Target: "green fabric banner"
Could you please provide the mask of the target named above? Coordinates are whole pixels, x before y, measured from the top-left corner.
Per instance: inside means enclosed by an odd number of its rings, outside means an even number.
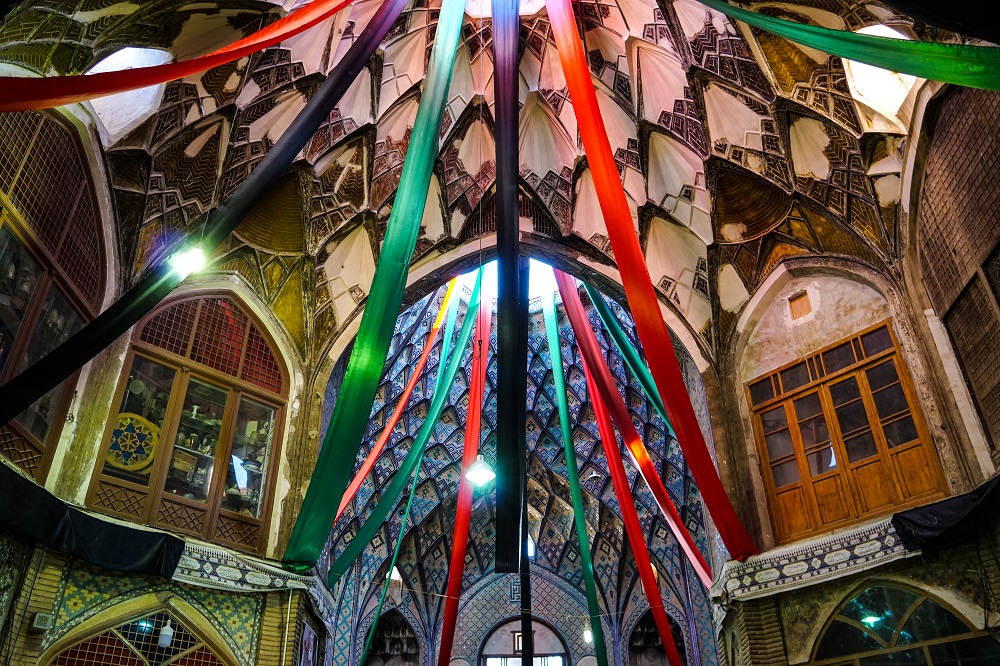
[[[410,478],[418,468],[429,440],[433,433],[456,375],[475,323],[482,278],[482,267],[478,272],[475,288],[455,346],[446,364],[443,358],[438,368],[444,368],[444,377],[434,395],[427,415],[407,455],[385,488],[379,501],[342,553],[331,565],[328,577],[328,587],[333,587],[361,554],[396,504]],[[328,536],[330,528],[327,524]]]
[[[387,594],[391,581],[391,576],[396,566],[403,539],[404,539],[407,521],[410,514],[420,468],[418,466],[414,471],[411,481],[411,488],[404,513],[401,519],[399,534],[387,572],[373,620],[368,632],[358,666],[366,666],[368,657]]]
[[[550,356],[567,466],[567,473],[574,513],[574,518],[580,551],[592,633],[598,666],[608,666],[606,645],[601,620],[602,615],[597,596],[597,590],[589,541],[589,536],[579,478],[579,473],[566,395],[566,387],[562,362],[561,348],[554,302],[554,293],[550,293],[542,298],[543,313]]]
[[[443,0],[434,38],[428,69],[398,188],[354,347],[309,487],[284,556],[284,566],[294,571],[306,571],[315,564],[329,535],[334,516],[350,480],[361,445],[401,304],[410,262],[414,252],[433,168],[464,15],[465,0]]]
[[[896,39],[855,33],[802,24],[743,9],[730,4],[724,0],[699,0],[703,5],[723,13],[730,17],[802,45],[817,49],[827,53],[892,71],[904,73],[923,78],[975,88],[1000,90],[1000,48]]]
[[[617,318],[613,313],[601,294],[597,289],[584,282],[587,293],[595,308],[604,326],[608,330],[625,360],[626,364],[637,378],[653,406],[660,415],[672,437],[677,438],[669,421],[664,404],[650,372],[646,365],[622,328]]]

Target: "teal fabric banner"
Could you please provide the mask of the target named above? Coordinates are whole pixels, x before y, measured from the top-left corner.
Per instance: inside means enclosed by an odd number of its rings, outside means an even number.
[[[661,417],[672,436],[677,438],[669,421],[664,404],[650,372],[645,363],[641,358],[638,351],[630,341],[620,324],[601,294],[597,289],[584,282],[587,293],[595,308],[604,326],[608,330],[625,360],[626,364],[640,383],[649,400]]]
[[[444,0],[437,24],[426,77],[399,184],[363,316],[342,385],[312,478],[284,557],[284,566],[294,571],[306,571],[315,564],[328,537],[334,517],[354,469],[400,308],[411,259],[414,252],[428,191],[456,56],[459,35],[464,16],[465,0]]]
[[[589,535],[579,478],[578,462],[576,456],[566,395],[566,387],[562,362],[561,347],[554,301],[554,293],[549,293],[542,298],[543,313],[561,428],[567,465],[567,473],[574,513],[574,519],[581,556],[581,566],[583,570],[591,627],[598,666],[608,666],[607,651],[601,620],[602,615],[597,595],[597,590],[589,541]]]
[[[444,377],[434,395],[427,415],[407,455],[385,488],[379,501],[346,548],[331,566],[328,578],[328,586],[332,588],[350,567],[368,545],[401,496],[404,489],[410,478],[418,468],[429,440],[436,426],[461,362],[463,354],[473,330],[480,296],[482,273],[482,267],[478,272],[475,288],[454,349],[445,368],[445,360],[440,361],[439,368],[444,368]],[[327,535],[331,528],[327,525]]]
[[[974,88],[1000,90],[1000,48],[896,39],[867,35],[797,23],[736,7],[723,0],[699,0],[703,5],[723,13],[730,17],[789,40],[834,55],[892,71],[904,73],[923,78]]]
[[[387,572],[373,620],[368,632],[358,666],[366,666],[368,657],[390,584],[392,572],[394,571],[405,534],[407,521],[410,515],[412,504],[416,489],[419,470],[419,465],[414,472],[411,481],[411,488],[404,513],[401,519],[399,534]]]

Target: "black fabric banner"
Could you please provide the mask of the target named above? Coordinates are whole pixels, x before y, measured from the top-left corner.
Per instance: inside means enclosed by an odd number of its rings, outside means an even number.
[[[938,0],[884,0],[884,4],[923,23],[967,36],[973,37],[1000,44],[1000,22],[989,18],[996,9],[996,4],[991,0],[952,0],[945,2]]]
[[[171,579],[184,549],[184,541],[168,534],[130,527],[93,516],[65,503],[54,495],[18,473],[6,464],[0,462],[0,528],[103,568],[126,573],[153,575]]]
[[[978,530],[980,524],[989,524],[995,518],[1000,499],[1000,477],[995,477],[967,493],[949,498],[924,506],[894,514],[891,521],[901,541],[908,550],[916,550],[933,543],[950,541],[950,537],[959,535],[968,529]]]

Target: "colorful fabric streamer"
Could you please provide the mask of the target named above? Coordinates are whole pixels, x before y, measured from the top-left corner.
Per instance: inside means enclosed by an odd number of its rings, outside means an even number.
[[[626,197],[598,105],[594,86],[569,0],[545,0],[556,44],[610,240],[639,338],[660,394],[670,398],[665,406],[692,474],[727,548],[733,557],[741,560],[756,552],[756,548],[736,514],[723,487],[699,426],[670,340],[648,272]]]
[[[648,602],[670,666],[681,666],[681,662],[661,597],[657,579],[654,574],[645,539],[645,533],[638,518],[631,490],[621,457],[618,444],[606,406],[593,380],[587,363],[584,359],[582,363],[587,383],[588,394],[595,413],[602,445],[625,526],[626,535],[635,560],[643,590]]]
[[[583,573],[595,653],[599,666],[608,666],[606,643],[601,620],[602,615],[597,594],[597,589],[589,540],[589,535],[583,498],[567,399],[560,340],[553,293],[549,293],[542,298],[543,313],[563,442],[566,460],[569,485]]]
[[[279,43],[320,23],[351,4],[354,0],[316,0],[289,14],[270,25],[225,47],[203,56],[175,63],[84,75],[70,75],[39,78],[0,76],[0,89],[5,93],[0,99],[0,112],[7,112],[51,108],[167,82],[202,72],[234,61]]]
[[[405,458],[382,492],[382,496],[339,557],[331,565],[328,577],[328,587],[333,587],[361,554],[378,530],[399,499],[410,477],[419,466],[430,438],[433,434],[461,362],[465,348],[469,341],[477,317],[473,314],[479,304],[482,275],[480,267],[471,300],[454,349],[447,361],[443,357],[440,366],[445,374],[438,384],[426,417]],[[316,483],[315,475],[310,488]],[[329,525],[326,530],[329,537]]]
[[[411,510],[413,500],[417,486],[417,478],[420,470],[419,466],[414,471],[411,480],[411,488],[405,509],[400,521],[399,533],[387,571],[387,575],[381,591],[379,600],[372,623],[367,634],[358,666],[365,666],[367,661],[390,584],[392,572],[395,568],[404,538],[406,526]]]
[[[481,418],[486,377],[488,342],[490,338],[491,314],[489,307],[490,299],[481,298],[473,340],[473,355],[461,470],[457,500],[456,513],[442,627],[440,635],[438,666],[448,666],[451,658],[458,608],[464,574],[474,487],[465,475],[469,468],[477,459],[481,433]]]
[[[203,252],[209,256],[224,242],[284,173],[339,102],[343,95],[369,61],[406,6],[406,0],[385,0],[364,30],[316,93],[254,170],[218,208],[211,212],[203,226],[193,231],[189,238],[199,238]],[[112,305],[47,355],[0,387],[0,424],[6,423],[67,378],[132,327],[183,281],[183,276],[174,272],[167,258],[155,265]]]
[[[664,404],[654,381],[646,365],[622,328],[620,323],[609,307],[602,294],[591,285],[583,283],[588,295],[605,328],[608,330],[622,355],[628,367],[636,377],[654,408],[663,420],[671,434],[675,435],[667,414]]]
[[[697,0],[706,6],[730,17],[789,40],[827,53],[891,71],[904,73],[923,78],[975,88],[1000,90],[1000,48],[896,39],[862,34],[797,23],[736,7],[723,0]]]
[[[426,200],[455,61],[459,35],[464,16],[464,0],[444,0],[437,24],[425,82],[399,183],[363,316],[340,392],[310,484],[285,554],[285,565],[296,571],[305,571],[315,563],[329,534],[330,527],[353,470],[387,354],[392,332],[399,313],[411,259],[414,252]]]
[[[354,498],[381,454],[402,414],[406,408],[411,395],[422,374],[428,358],[433,348],[440,330],[442,321],[448,311],[456,281],[452,279],[449,283],[438,314],[426,339],[422,353],[412,370],[410,378],[398,400],[397,405],[390,417],[386,422],[376,443],[369,452],[364,462],[349,485],[342,498],[333,522],[338,520]]]
[[[606,409],[610,410],[612,419],[656,501],[663,516],[702,584],[708,589],[712,584],[712,575],[709,567],[682,521],[635,427],[591,327],[573,278],[558,270],[554,270],[565,310],[572,326],[582,358],[587,361],[590,375]]]

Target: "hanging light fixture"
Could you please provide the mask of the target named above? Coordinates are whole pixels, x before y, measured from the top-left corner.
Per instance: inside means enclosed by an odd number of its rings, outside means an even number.
[[[186,249],[179,250],[172,255],[169,260],[173,272],[182,278],[185,278],[192,273],[201,270],[205,265],[205,258],[200,244]]]
[[[496,474],[490,465],[485,460],[482,454],[479,454],[476,461],[469,468],[466,473],[465,477],[477,487],[482,487],[496,478]]]
[[[157,640],[157,646],[161,648],[167,648],[171,646],[174,632],[169,619],[168,619],[165,625],[160,629]]]
[[[583,639],[585,643],[589,644],[593,644],[593,633],[590,622],[588,621],[583,632]]]

